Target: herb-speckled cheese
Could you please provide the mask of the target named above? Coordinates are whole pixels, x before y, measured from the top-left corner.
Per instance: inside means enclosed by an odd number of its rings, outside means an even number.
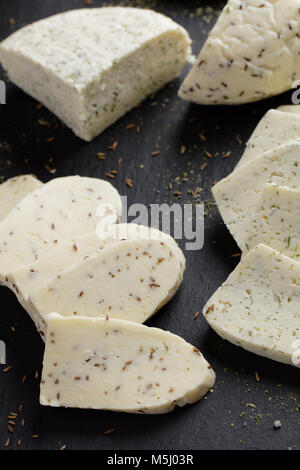
[[[212,328],[223,338],[249,351],[283,363],[295,365],[292,360],[293,344],[296,340],[300,340],[300,316],[299,312],[300,300],[300,263],[299,263],[260,243],[240,263],[234,271],[212,297],[204,308],[204,316]]]
[[[29,296],[25,307],[42,335],[47,327],[47,313],[58,312],[65,316],[80,315],[84,316],[101,317],[109,316],[115,318],[143,323],[155,313],[173,297],[182,282],[183,274],[182,262],[177,254],[177,249],[162,241],[153,239],[135,240],[129,239],[113,244],[105,249],[96,252],[67,268]]]
[[[240,104],[260,100],[283,92],[291,88],[293,81],[300,78],[300,39],[299,35],[300,25],[300,0],[229,0],[216,23],[202,49],[194,66],[184,81],[179,92],[180,97],[201,104]]]
[[[96,230],[97,224],[109,217],[110,222],[116,223],[121,214],[121,201],[118,193],[109,182],[95,178],[72,176],[52,180],[23,198],[0,224],[0,281],[5,283],[7,275],[19,266],[25,266],[39,259],[43,254],[50,253],[63,242],[73,240],[82,234]],[[97,215],[97,209],[102,204],[104,209],[102,217]]]
[[[258,124],[246,145],[246,149],[237,166],[238,167],[254,158],[264,152],[281,145],[289,141],[300,138],[300,115],[298,116],[289,112],[283,112],[279,110],[270,109],[265,115]]]
[[[60,243],[60,246],[28,265],[17,268],[8,275],[6,284],[14,291],[23,307],[31,314],[31,305],[27,299],[49,282],[57,279],[57,277],[62,275],[63,271],[81,261],[87,257],[98,252],[103,251],[115,244],[119,244],[126,240],[148,240],[155,239],[174,250],[175,254],[179,260],[180,268],[179,279],[183,278],[185,267],[185,258],[183,253],[173,238],[166,234],[155,229],[134,224],[120,224],[116,225],[111,225],[111,231],[105,230],[97,233],[94,231],[79,237],[75,242],[68,241]],[[39,316],[33,313],[32,318],[36,323],[37,329],[41,328],[42,322]]]
[[[286,187],[267,185],[263,190],[256,212],[252,220],[249,237],[246,242],[244,254],[260,243],[267,245],[293,259],[300,260],[300,190],[292,189]]]
[[[199,350],[172,333],[130,322],[118,320],[81,317],[66,318],[54,313],[48,316],[49,327],[47,334],[41,385],[40,404],[56,407],[69,407],[101,409],[124,412],[158,414],[172,411],[176,405],[181,406],[198,401],[213,387],[215,380],[214,372]]]
[[[0,185],[0,222],[5,219],[8,214],[25,196],[36,189],[42,187],[43,183],[34,176],[29,174],[27,175],[20,175],[9,179]]]
[[[0,44],[0,59],[11,80],[21,88],[45,105],[60,118],[82,139],[89,141],[149,95],[180,74],[182,69],[190,57],[190,38],[183,28],[164,15],[144,9],[115,7],[73,10],[53,16],[29,25],[16,32]]]
[[[249,235],[251,233],[251,229],[263,187],[267,184],[272,184],[280,186],[285,186],[296,189],[300,189],[300,141],[293,141],[269,151],[257,157],[233,171],[230,175],[216,184],[212,189],[218,208],[225,223],[241,249],[243,251]]]

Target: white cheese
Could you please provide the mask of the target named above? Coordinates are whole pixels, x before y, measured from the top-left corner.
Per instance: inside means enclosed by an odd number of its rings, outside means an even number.
[[[190,39],[186,31],[176,23],[164,15],[145,9],[113,7],[73,10],[53,16],[31,24],[14,33],[0,44],[0,60],[10,79],[21,88],[46,106],[72,129],[82,139],[89,141],[148,96],[179,75],[182,69],[190,57]]]
[[[281,186],[286,186],[291,188],[300,189],[300,141],[293,141],[269,151],[259,156],[238,168],[227,177],[216,184],[212,189],[218,208],[225,223],[243,252],[248,237],[250,233],[253,219],[255,215],[263,187],[268,183]]]
[[[254,248],[241,262],[220,288],[216,292],[208,302],[203,311],[206,319],[212,328],[223,338],[249,351],[277,361],[293,365],[297,365],[296,361],[293,361],[294,346],[296,339],[300,340],[300,317],[299,313],[300,299],[300,263],[299,263],[262,244]]]
[[[45,254],[36,261],[34,261],[28,265],[19,267],[7,275],[7,280],[6,285],[14,291],[23,307],[30,312],[31,308],[28,298],[50,281],[54,281],[61,275],[64,270],[81,261],[88,256],[92,255],[124,240],[146,240],[153,239],[157,240],[173,249],[180,263],[180,269],[179,278],[182,279],[185,268],[185,258],[183,253],[173,238],[166,234],[155,229],[134,224],[119,224],[109,226],[111,230],[104,230],[97,233],[94,231],[83,235],[77,238],[76,241],[67,241],[60,243],[59,247],[53,249],[49,254]],[[33,320],[35,320],[36,315],[33,315]],[[40,322],[36,322],[38,327]]]
[[[258,124],[246,145],[246,149],[237,166],[238,167],[254,158],[264,152],[281,145],[289,141],[300,138],[300,115],[298,116],[289,112],[283,112],[278,110],[270,109],[265,115]]]
[[[291,188],[268,185],[263,189],[257,209],[253,217],[249,235],[245,245],[245,253],[246,253],[260,243],[267,245],[280,252],[298,261],[300,260],[300,191]]]
[[[4,282],[7,275],[16,268],[20,266],[25,266],[39,259],[43,254],[51,253],[54,247],[59,247],[61,242],[73,240],[82,234],[96,230],[97,224],[101,222],[114,223],[118,220],[121,214],[121,201],[118,193],[110,183],[100,179],[75,176],[53,179],[28,195],[19,202],[0,225],[0,281]],[[102,216],[97,216],[97,210],[99,206],[103,207]]]
[[[213,387],[215,380],[214,372],[199,350],[172,333],[138,324],[119,320],[81,317],[64,317],[52,312],[48,319],[49,326],[47,335],[40,394],[40,403],[45,406],[88,408],[137,413],[157,414],[171,412],[176,405],[181,406],[198,401]]]
[[[260,100],[283,92],[290,89],[294,81],[300,78],[300,39],[299,35],[300,23],[300,0],[271,0],[267,1],[255,0],[229,0],[223,10],[202,49],[195,64],[184,81],[179,92],[179,97],[201,104],[240,104]]]
[[[25,307],[42,335],[47,327],[46,315],[55,311],[65,316],[80,315],[84,316],[101,317],[109,316],[115,318],[143,323],[171,299],[179,288],[182,281],[183,273],[182,265],[175,248],[158,240],[125,240],[94,253],[66,269],[57,276],[30,295]]]
[[[279,107],[278,106],[278,110],[283,111],[281,112],[286,112],[296,114],[296,115],[300,114],[300,105],[283,105]]]
[[[44,184],[34,176],[29,174],[27,175],[21,175],[9,179],[0,185],[0,222],[4,219],[13,208],[28,194],[36,189],[40,188]]]

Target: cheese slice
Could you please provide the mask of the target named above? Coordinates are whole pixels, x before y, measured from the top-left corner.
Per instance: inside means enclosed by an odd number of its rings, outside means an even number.
[[[201,104],[239,104],[257,101],[283,92],[290,89],[294,81],[300,78],[300,39],[298,34],[300,27],[300,0],[271,0],[267,1],[255,0],[229,0],[223,10],[202,49],[195,64],[184,81],[179,92],[179,97]]]
[[[295,261],[260,243],[240,263],[234,271],[208,302],[203,311],[206,319],[212,328],[223,338],[249,351],[280,362],[300,366],[293,359],[295,341],[300,340],[300,315],[299,311],[300,299],[300,263]]]
[[[258,124],[246,145],[246,149],[237,166],[238,167],[245,163],[246,163],[262,153],[292,140],[300,139],[300,115],[298,116],[289,112],[283,112],[278,110],[270,109],[265,115]]]
[[[260,243],[267,245],[293,259],[300,261],[300,191],[291,188],[268,185],[262,191],[260,200],[250,228],[249,238],[247,240],[244,253],[246,253]]]
[[[271,184],[283,186],[287,186],[291,188],[300,189],[300,141],[293,141],[269,151],[259,156],[238,168],[228,176],[215,185],[212,189],[213,194],[222,217],[225,223],[243,252],[246,243],[249,236],[263,187],[267,184]]]
[[[67,269],[85,259],[86,257],[105,250],[113,245],[117,245],[126,240],[159,240],[161,244],[168,246],[173,249],[179,261],[180,267],[179,278],[183,278],[185,267],[185,258],[183,253],[175,241],[172,237],[156,229],[135,224],[117,224],[109,226],[110,230],[103,228],[103,230],[98,232],[94,231],[83,235],[74,241],[67,241],[63,242],[49,253],[44,255],[37,260],[28,265],[19,267],[7,275],[6,285],[14,291],[19,301],[26,310],[30,311],[30,305],[28,305],[28,298],[50,281],[54,281]]]
[[[61,242],[73,240],[85,233],[96,229],[98,223],[115,223],[121,215],[121,201],[118,193],[110,183],[100,179],[75,176],[71,176],[53,180],[27,195],[8,215],[0,225],[0,281],[6,283],[6,277],[11,271],[20,266],[29,264],[38,259],[44,254],[52,252],[53,248],[58,247]],[[100,210],[98,216],[97,211],[100,206]]]
[[[0,44],[0,60],[11,81],[45,105],[74,131],[77,136],[89,141],[148,96],[179,75],[191,54],[191,41],[186,31],[168,17],[150,10],[124,7],[107,7],[102,8],[71,10],[31,24],[14,33]]]
[[[47,334],[40,394],[40,403],[47,406],[64,407],[89,408],[136,413],[158,414],[172,411],[176,405],[181,406],[199,401],[213,386],[215,381],[214,372],[199,350],[172,333],[131,322],[119,320],[82,317],[64,317],[53,313],[48,316],[49,327]]]
[[[182,281],[183,273],[182,264],[174,248],[158,240],[148,240],[125,240],[97,252],[72,265],[28,297],[25,307],[42,335],[44,334],[47,327],[46,315],[54,311],[58,312],[65,316],[79,315],[97,317],[111,316],[110,317],[143,323],[171,299],[179,288]]]
[[[279,107],[278,106],[278,110],[283,111],[281,112],[286,112],[296,114],[296,115],[300,114],[300,105],[283,105]]]
[[[0,185],[0,222],[5,219],[8,214],[25,196],[36,189],[42,187],[43,183],[37,179],[34,175],[29,174],[27,175],[20,175],[9,179]]]

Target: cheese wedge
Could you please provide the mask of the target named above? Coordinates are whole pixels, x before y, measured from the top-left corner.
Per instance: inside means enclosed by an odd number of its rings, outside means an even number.
[[[250,233],[245,246],[244,254],[260,243],[267,245],[291,258],[300,261],[300,191],[291,188],[268,185],[262,191],[260,200],[250,228]]]
[[[0,44],[0,60],[11,81],[45,105],[72,129],[77,136],[89,141],[148,96],[179,75],[191,54],[191,41],[186,31],[180,26],[164,15],[145,9],[113,7],[73,10],[53,16],[31,24],[14,33]]]
[[[300,139],[300,115],[298,116],[289,112],[283,112],[278,110],[270,109],[265,115],[258,124],[246,145],[246,149],[237,166],[238,167],[254,158],[264,152],[288,142],[292,140]]]
[[[199,350],[172,333],[131,322],[119,320],[82,317],[64,317],[53,313],[48,316],[49,327],[47,334],[40,394],[40,403],[47,406],[64,407],[89,408],[136,413],[158,414],[172,411],[176,405],[181,406],[199,401],[213,386],[215,381],[214,372]]]
[[[299,263],[260,243],[241,262],[220,288],[216,292],[208,302],[203,311],[206,319],[212,328],[223,338],[249,351],[286,364],[299,365],[293,361],[294,346],[296,339],[300,340],[300,263]]]
[[[121,201],[118,193],[110,183],[99,179],[75,176],[71,176],[53,180],[27,195],[8,215],[0,225],[0,281],[6,283],[6,277],[11,271],[20,266],[29,264],[38,259],[44,254],[49,253],[62,242],[72,240],[85,233],[96,229],[97,224],[101,222],[114,223],[118,220],[121,214]],[[96,214],[100,205],[102,217]]]
[[[47,327],[46,315],[55,311],[67,316],[77,315],[97,317],[110,317],[143,323],[171,299],[179,288],[182,281],[183,273],[182,265],[175,249],[158,240],[126,240],[97,252],[66,269],[62,273],[34,292],[28,298],[25,307],[42,335],[44,334]]]
[[[158,240],[165,245],[173,249],[179,261],[180,267],[180,271],[179,278],[183,278],[185,267],[185,258],[183,253],[175,241],[172,237],[158,230],[151,228],[134,224],[119,224],[110,226],[111,230],[105,229],[101,232],[94,231],[79,237],[75,242],[69,241],[62,242],[57,248],[28,265],[20,267],[8,274],[6,285],[14,291],[19,301],[25,309],[30,311],[30,305],[28,305],[28,298],[50,281],[56,280],[58,276],[62,274],[64,270],[76,264],[95,253],[103,251],[115,244],[119,244],[123,241],[128,240]]]
[[[229,0],[223,10],[202,49],[195,64],[184,81],[179,92],[179,97],[201,104],[220,104],[224,105],[233,104],[240,104],[257,101],[283,92],[290,89],[294,81],[300,78],[300,39],[298,35],[300,27],[300,0],[272,0],[268,1],[254,0]]]
[[[283,111],[281,112],[286,112],[296,114],[296,115],[300,114],[300,105],[283,105],[279,107],[278,106],[278,110]]]
[[[300,189],[300,141],[293,141],[269,151],[259,156],[238,168],[228,176],[215,185],[212,189],[213,194],[222,217],[225,223],[241,249],[243,251],[251,230],[251,229],[263,187],[267,184],[271,184],[283,186],[287,186],[291,188]]]
[[[21,175],[9,179],[0,185],[0,222],[5,219],[8,214],[25,196],[36,189],[42,187],[43,183],[40,181],[33,175],[27,174],[29,175]]]

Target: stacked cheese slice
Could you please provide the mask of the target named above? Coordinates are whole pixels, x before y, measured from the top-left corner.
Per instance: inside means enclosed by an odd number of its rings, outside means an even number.
[[[77,177],[58,178],[44,184],[24,176],[5,183],[0,190],[3,202],[9,198],[11,187],[14,191],[16,205],[0,224],[0,278],[2,283],[12,289],[33,320],[46,343],[41,396],[41,403],[54,406],[72,406],[154,413],[170,411],[177,404],[191,403],[201,398],[214,383],[214,373],[199,351],[181,339],[170,333],[140,325],[172,298],[181,284],[185,267],[184,255],[173,238],[157,230],[132,224],[117,224],[121,214],[121,200],[117,191],[107,182],[93,178]],[[31,183],[40,186],[36,190]]]
[[[245,152],[237,168],[227,177],[222,180],[213,187],[213,193],[223,219],[243,253],[242,260],[235,270],[213,296],[204,308],[204,315],[211,326],[224,338],[251,351],[278,361],[298,366],[300,362],[295,359],[294,354],[297,341],[300,337],[300,317],[299,313],[300,301],[300,121],[299,108],[284,107],[279,110],[270,110],[258,125],[247,144]]]
[[[0,44],[0,61],[7,72],[11,81],[45,105],[73,130],[75,134],[85,140],[89,141],[151,94],[179,75],[191,55],[191,41],[187,32],[179,25],[164,15],[145,9],[117,7],[72,10],[32,23],[12,34]]]

